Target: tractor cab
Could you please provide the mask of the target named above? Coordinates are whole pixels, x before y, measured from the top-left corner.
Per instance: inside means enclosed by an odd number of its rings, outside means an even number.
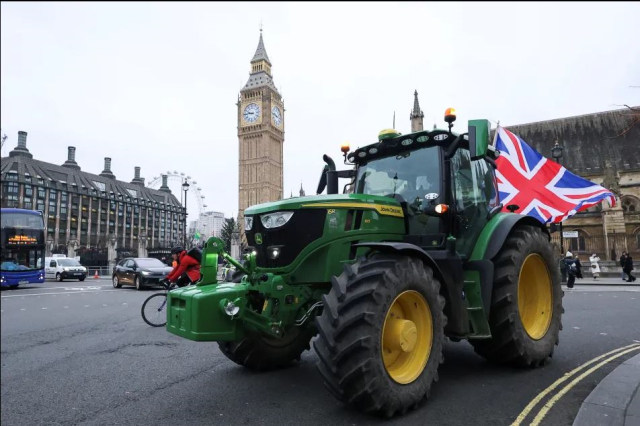
[[[321,177],[319,189],[323,189],[322,181],[347,176],[352,179],[345,192],[356,194],[384,196],[395,199],[402,207],[404,213],[406,234],[403,240],[427,250],[441,250],[446,248],[448,236],[454,237],[448,241],[455,244],[455,251],[464,259],[468,259],[479,234],[490,219],[501,210],[495,174],[495,151],[489,145],[489,122],[485,120],[473,120],[469,122],[469,132],[462,134],[452,133],[451,128],[456,118],[454,109],[450,108],[445,112],[445,119],[449,124],[449,130],[437,129],[403,135],[391,129],[380,131],[378,142],[358,149],[350,153],[348,145],[343,145],[342,150],[345,156],[345,164],[354,165],[354,171],[328,172],[334,176]],[[332,170],[331,160],[325,169]],[[337,188],[337,184],[327,186]]]

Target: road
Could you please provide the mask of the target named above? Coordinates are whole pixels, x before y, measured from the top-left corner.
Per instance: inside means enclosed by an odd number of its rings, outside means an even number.
[[[467,342],[447,344],[439,382],[435,385],[430,399],[417,410],[401,418],[385,420],[361,414],[340,404],[325,390],[315,369],[316,355],[306,351],[299,365],[285,370],[261,374],[251,373],[229,361],[218,351],[217,344],[191,342],[145,324],[140,317],[140,305],[152,291],[137,291],[132,288],[113,289],[107,279],[82,282],[47,283],[41,288],[28,287],[1,292],[1,421],[3,426],[46,425],[292,425],[460,425],[510,425],[532,399],[564,374],[597,356],[640,340],[640,287],[588,286],[567,291],[564,300],[565,312],[559,346],[549,364],[542,369],[526,370],[491,365],[475,354]],[[635,351],[609,362],[579,382],[551,408],[541,425],[571,425],[582,402],[602,378],[623,361],[639,352]]]

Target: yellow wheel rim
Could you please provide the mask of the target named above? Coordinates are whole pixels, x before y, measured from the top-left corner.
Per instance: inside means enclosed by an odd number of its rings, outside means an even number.
[[[429,358],[433,340],[433,322],[430,309],[424,297],[418,292],[411,290],[403,292],[396,297],[386,315],[382,333],[382,355],[386,371],[395,382],[402,384],[409,384],[418,378],[423,371]]]
[[[533,339],[538,340],[545,336],[549,328],[551,322],[552,316],[553,295],[550,275],[546,264],[541,256],[537,254],[530,254],[525,260],[520,271],[518,287],[518,306],[520,318],[526,332]]]

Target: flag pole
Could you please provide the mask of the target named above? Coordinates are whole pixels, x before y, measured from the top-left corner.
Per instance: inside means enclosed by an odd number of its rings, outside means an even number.
[[[492,142],[492,146],[495,147],[496,142],[500,126],[500,122],[498,119],[496,130],[494,134],[494,137]]]

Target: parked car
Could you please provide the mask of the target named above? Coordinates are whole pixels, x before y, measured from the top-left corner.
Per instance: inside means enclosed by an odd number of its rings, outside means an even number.
[[[112,280],[113,288],[121,288],[122,285],[133,285],[139,290],[148,285],[158,285],[161,280],[165,278],[171,272],[172,268],[166,265],[159,260],[154,258],[125,258],[118,263],[114,269]]]
[[[54,278],[60,282],[66,279],[77,279],[80,281],[84,281],[87,275],[87,269],[83,266],[75,259],[57,256],[53,257],[45,257],[45,278]]]

